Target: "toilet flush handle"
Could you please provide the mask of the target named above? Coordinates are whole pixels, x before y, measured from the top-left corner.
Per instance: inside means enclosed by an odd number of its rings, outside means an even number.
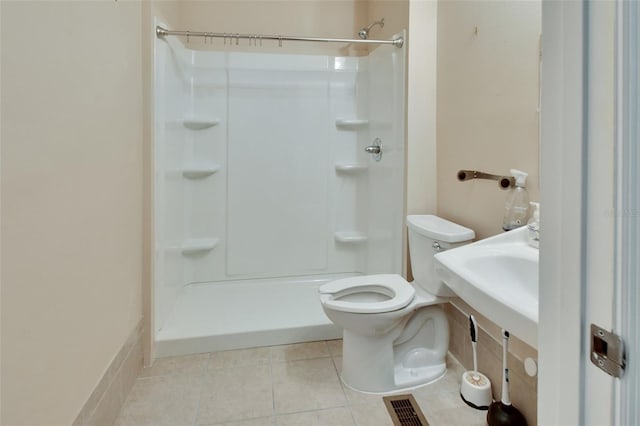
[[[434,241],[432,244],[432,249],[433,247],[434,251],[442,251],[442,248],[439,242],[438,241]]]

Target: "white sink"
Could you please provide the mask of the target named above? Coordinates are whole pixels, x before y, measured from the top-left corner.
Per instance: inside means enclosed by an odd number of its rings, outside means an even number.
[[[434,256],[436,273],[443,282],[470,306],[501,327],[509,331],[532,347],[537,348],[538,309],[538,289],[539,285],[538,262],[538,249],[532,247],[527,244],[527,230],[525,226],[517,229],[467,245],[440,253]]]

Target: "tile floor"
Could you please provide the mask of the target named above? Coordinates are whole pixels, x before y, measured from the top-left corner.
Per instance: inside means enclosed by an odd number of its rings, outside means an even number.
[[[267,426],[392,426],[391,421],[381,397],[355,392],[343,386],[340,379],[342,340],[325,341],[240,350],[158,359],[153,366],[142,371],[124,405],[116,422],[116,426],[193,426],[198,425]],[[447,425],[485,425],[486,412],[474,410],[466,406],[459,397],[460,378],[464,368],[454,359],[449,357],[449,371],[440,381],[411,391],[432,426]]]

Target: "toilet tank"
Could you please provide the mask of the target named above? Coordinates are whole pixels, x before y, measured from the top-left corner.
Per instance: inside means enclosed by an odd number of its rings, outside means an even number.
[[[442,251],[470,243],[475,236],[474,231],[465,227],[433,215],[408,215],[407,221],[411,267],[414,278],[413,284],[436,296],[450,297],[455,295],[445,284],[436,277],[434,265],[434,255]]]

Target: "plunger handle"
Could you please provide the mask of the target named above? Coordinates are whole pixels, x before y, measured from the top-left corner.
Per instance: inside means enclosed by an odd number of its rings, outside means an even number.
[[[507,365],[508,350],[509,332],[503,329],[502,331],[503,337],[503,371],[502,394],[502,403],[506,405],[511,405],[509,393],[509,371]]]

